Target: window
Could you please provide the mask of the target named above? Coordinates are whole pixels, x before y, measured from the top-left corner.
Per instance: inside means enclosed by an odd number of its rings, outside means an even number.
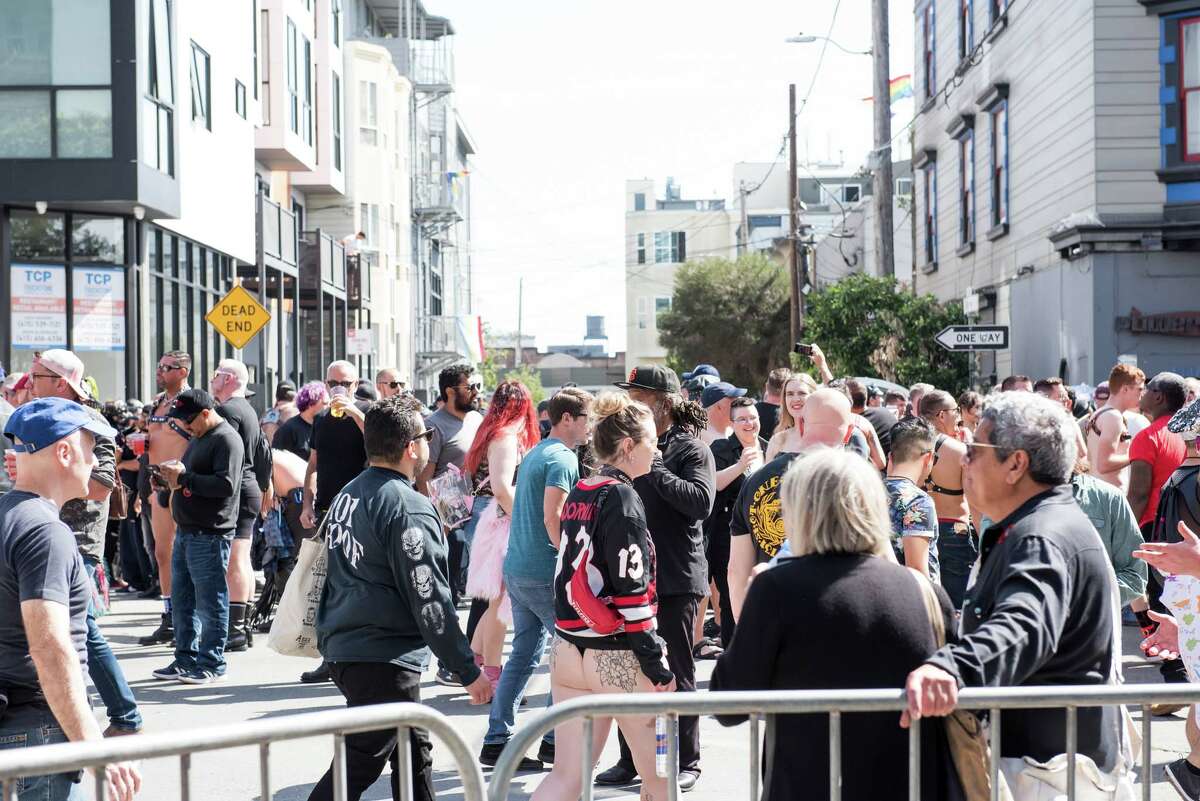
[[[957,0],[958,6],[958,32],[959,58],[960,62],[965,60],[970,56],[973,49],[973,8],[974,0]]]
[[[359,80],[359,112],[360,142],[367,145],[376,146],[378,142],[377,85],[373,82]]]
[[[672,306],[672,297],[655,297],[655,327],[658,328],[660,316],[665,313],[670,311]]]
[[[334,169],[342,171],[342,112],[341,79],[337,73],[332,73],[332,101],[331,111],[332,119],[332,144]]]
[[[807,179],[803,178],[799,180],[800,198],[801,202],[808,206],[817,206],[824,205],[821,182],[815,179]]]
[[[191,73],[192,120],[198,122],[205,128],[211,131],[211,107],[210,58],[208,54],[193,41],[191,45]]]
[[[922,72],[923,96],[925,100],[930,100],[937,94],[936,79],[936,31],[935,4],[934,0],[928,0],[922,12],[922,21],[921,25],[923,49]]]
[[[261,23],[259,27],[259,45],[258,49],[264,64],[268,65],[268,69],[264,69],[258,74],[261,85],[261,91],[256,85],[256,97],[260,99],[259,107],[261,124],[265,126],[270,125],[271,116],[270,95],[270,71],[269,67],[270,61],[269,11],[264,9],[261,13]]]
[[[243,119],[247,119],[247,97],[245,85],[235,78],[234,97],[234,101],[235,113]]]
[[[299,82],[302,89],[300,134],[307,145],[312,145],[314,140],[314,126],[313,111],[314,107],[312,57],[311,41],[301,35],[303,56],[302,64],[303,74]]]
[[[646,264],[646,237],[645,233],[637,233],[637,248],[636,259],[638,264]]]
[[[0,95],[0,158],[111,158],[112,152],[110,9],[108,0],[42,0],[35,2],[0,0]]]
[[[637,324],[639,330],[646,330],[649,326],[649,317],[650,299],[647,297],[639,297],[637,300]]]
[[[1007,102],[1002,102],[990,113],[991,123],[991,148],[990,161],[991,183],[991,223],[993,228],[997,228],[1008,223],[1008,192],[1009,188],[1008,159],[1008,125]]]
[[[989,0],[989,22],[993,24],[1007,12],[1008,0]]]
[[[1200,162],[1200,16],[1180,20],[1180,50],[1182,54],[1179,95],[1181,105],[1180,114],[1184,130],[1182,154],[1184,160],[1190,162]]]
[[[959,230],[959,246],[964,247],[972,246],[975,240],[974,219],[975,211],[974,174],[974,133],[972,129],[967,129],[960,136],[958,140]]]
[[[655,232],[654,236],[655,250],[655,263],[680,263],[686,260],[686,232]]]
[[[924,248],[926,264],[936,264],[938,256],[937,251],[937,175],[936,162],[930,162],[923,169]]]
[[[907,197],[911,197],[913,193],[913,179],[910,177],[901,177],[896,179],[896,185],[895,194],[898,196]]]
[[[856,203],[860,201],[862,187],[859,185],[843,185],[841,188],[841,203]]]
[[[380,232],[379,223],[379,208],[377,204],[371,204],[361,203],[360,208],[360,230],[365,236],[362,247],[376,249],[380,248],[379,236]]]
[[[169,175],[173,175],[173,129],[175,96],[173,83],[174,75],[173,46],[170,0],[149,0],[148,48],[147,53],[147,92],[142,101],[143,161],[152,167]]]
[[[635,193],[634,198],[634,211],[637,212],[645,211],[646,203],[646,197],[644,193]]]
[[[341,43],[342,27],[342,4],[341,0],[332,0],[331,5],[331,12],[332,18],[331,31],[332,41],[334,45],[340,47]]]
[[[286,26],[285,40],[286,50],[286,68],[287,88],[289,99],[289,128],[294,134],[299,134],[299,98],[298,91],[299,83],[297,49],[297,29],[289,17]]]
[[[260,77],[259,66],[259,34],[258,30],[259,14],[256,0],[251,0],[252,20],[253,52],[253,63],[252,86],[254,97],[257,100],[259,96],[259,81]]]

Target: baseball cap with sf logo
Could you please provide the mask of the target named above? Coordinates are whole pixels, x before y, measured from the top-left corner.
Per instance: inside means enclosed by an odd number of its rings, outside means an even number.
[[[615,383],[616,386],[626,390],[635,388],[674,394],[678,394],[681,389],[678,377],[674,371],[664,366],[656,365],[646,365],[633,368],[630,373],[628,381]]]

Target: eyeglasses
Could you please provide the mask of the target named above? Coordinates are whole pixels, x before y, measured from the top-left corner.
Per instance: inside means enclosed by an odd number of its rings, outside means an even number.
[[[182,365],[176,364],[171,365],[169,364],[159,364],[157,367],[157,372],[168,372],[173,370],[177,370],[184,369]]]
[[[55,374],[37,373],[30,373],[31,380],[35,380],[39,378],[42,378],[54,380],[58,380],[61,376]]]
[[[956,406],[957,407],[947,408],[939,410],[938,414],[949,412],[949,413],[960,414],[960,408]]]
[[[415,442],[424,439],[428,440],[432,438],[435,429],[431,428],[427,428],[419,434],[414,435],[411,441]]]
[[[982,448],[1001,449],[1001,446],[987,443],[977,442],[973,442],[966,445],[965,461],[969,463],[979,456],[976,450],[978,448]]]
[[[344,381],[328,380],[324,383],[330,388],[343,387],[341,388],[349,389],[357,385],[355,381]]]
[[[734,419],[732,422],[736,425],[751,425],[758,422],[758,418],[744,417],[742,418]]]
[[[405,387],[405,383],[398,381],[391,381],[389,382],[385,381],[376,383],[380,386],[386,386],[392,389],[401,389]]]

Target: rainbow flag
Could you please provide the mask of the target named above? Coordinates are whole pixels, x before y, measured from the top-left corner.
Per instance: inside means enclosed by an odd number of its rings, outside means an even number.
[[[913,97],[913,87],[911,74],[905,74],[892,79],[889,83],[890,95],[891,103],[904,98]],[[874,97],[863,98],[863,102],[873,102]]]

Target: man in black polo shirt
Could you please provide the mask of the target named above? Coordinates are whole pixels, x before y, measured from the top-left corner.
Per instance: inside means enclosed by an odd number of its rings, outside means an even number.
[[[159,680],[176,680],[190,684],[208,684],[223,677],[226,670],[224,651],[228,628],[229,594],[226,573],[237,521],[245,451],[238,433],[216,412],[214,398],[203,390],[191,389],[181,393],[172,404],[167,416],[180,422],[191,438],[181,462],[166,462],[154,467],[154,480],[172,490],[170,507],[176,528],[172,561],[175,643],[174,662],[152,673]]]
[[[328,511],[333,499],[346,485],[363,471],[367,463],[363,432],[368,403],[354,400],[354,393],[358,385],[357,368],[349,362],[338,360],[328,365],[326,383],[331,396],[329,408],[314,417],[310,445],[310,455],[304,483],[301,522],[307,528],[316,528]],[[331,680],[328,665],[323,661],[318,667],[301,675],[302,683],[317,683]]]
[[[15,410],[3,430],[16,454],[17,473],[14,488],[0,498],[0,693],[6,707],[0,717],[0,741],[5,748],[28,747],[70,741],[99,740],[102,734],[90,709],[82,674],[87,661],[87,616],[92,594],[90,580],[70,529],[59,518],[61,507],[70,500],[87,496],[95,463],[94,436],[114,437],[116,432],[77,403],[61,398],[35,399]],[[78,772],[29,778],[19,781],[19,801],[49,798],[82,801],[85,795]],[[128,801],[140,787],[140,775],[133,765],[122,763],[106,767],[107,797]]]
[[[960,640],[938,651],[907,678],[908,706],[904,719],[946,715],[955,707],[959,687],[1103,685],[1111,682],[1119,667],[1120,654],[1113,651],[1118,599],[1113,569],[1097,531],[1075,501],[1069,481],[1077,458],[1074,423],[1060,404],[1031,393],[1007,392],[989,400],[964,459],[963,484],[972,510],[996,522],[982,533],[978,575],[964,597]],[[1022,781],[1037,781],[1025,758],[1044,763],[1067,751],[1065,717],[1061,709],[1005,710],[1001,732],[1001,765],[1011,787],[1022,772]],[[1112,772],[1119,762],[1120,718],[1118,707],[1082,707],[1078,709],[1078,754],[1090,758],[1102,772]]]

